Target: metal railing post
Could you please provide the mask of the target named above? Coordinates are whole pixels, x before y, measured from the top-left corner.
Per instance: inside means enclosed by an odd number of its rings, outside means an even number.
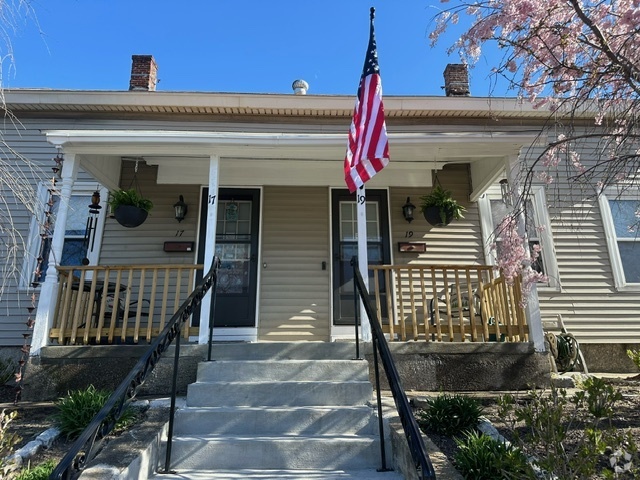
[[[378,471],[382,472],[392,470],[386,467],[386,456],[385,441],[383,421],[383,416],[381,400],[380,377],[379,372],[378,357],[377,348],[378,350],[377,340],[373,340],[373,357],[375,376],[378,413],[379,432],[380,440],[381,462],[382,463],[381,467]]]
[[[356,355],[354,359],[361,360],[359,348],[359,317],[360,305],[357,288],[355,283],[356,279],[356,273],[358,264],[356,256],[353,256],[350,263],[353,268],[354,295],[354,311],[355,337]]]
[[[212,346],[215,314],[216,296],[217,288],[214,288],[212,294],[211,308],[210,312],[209,325],[208,350],[207,361],[212,361]],[[217,277],[218,269],[220,265],[220,260],[218,257],[214,257],[213,267]]]
[[[168,428],[166,452],[164,474],[174,473],[170,471],[170,466],[174,420],[176,404],[177,384],[177,375],[178,373],[181,338],[182,322],[179,322],[178,332],[176,338],[174,361],[172,384],[172,391],[170,407],[170,415]]]

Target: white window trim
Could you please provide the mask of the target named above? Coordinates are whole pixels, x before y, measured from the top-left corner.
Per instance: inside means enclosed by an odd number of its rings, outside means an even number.
[[[31,219],[30,226],[29,237],[26,245],[22,271],[19,288],[23,290],[31,288],[31,284],[36,265],[36,261],[40,247],[40,226],[38,222],[39,218],[34,217]],[[108,191],[105,187],[99,186],[97,189],[100,193],[102,209],[97,217],[97,221],[95,234],[94,247],[92,251],[88,252],[87,257],[89,261],[89,265],[98,265],[106,216]],[[96,182],[78,182],[73,185],[72,195],[86,195],[91,196],[96,189]],[[50,182],[41,182],[38,187],[38,205],[45,205],[48,200],[48,191],[50,187]],[[47,258],[42,263],[42,268],[47,268]],[[87,216],[88,214],[88,204],[87,206]]]
[[[538,290],[545,291],[560,291],[561,287],[555,247],[551,230],[551,224],[545,198],[545,191],[543,186],[531,186],[531,192],[530,199],[534,207],[534,223],[539,226],[545,226],[544,230],[540,231],[537,237],[540,241],[542,258],[545,268],[545,275],[549,278],[546,284],[540,282],[537,286]],[[478,200],[478,204],[480,216],[481,229],[483,237],[485,260],[488,265],[496,265],[495,253],[492,249],[494,227],[492,223],[492,215],[491,211],[490,200],[498,200],[501,198],[497,195],[484,194]]]
[[[610,196],[613,199],[620,197],[625,200],[624,195],[621,196],[612,189],[607,189],[598,196],[598,202],[603,224],[613,276],[615,288],[621,292],[640,292],[640,283],[627,283],[626,281],[622,262],[618,247],[618,240],[615,231],[613,217],[609,201]]]

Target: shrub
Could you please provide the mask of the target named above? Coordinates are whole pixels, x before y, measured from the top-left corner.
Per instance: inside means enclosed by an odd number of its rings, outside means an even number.
[[[56,403],[57,412],[54,415],[54,420],[63,435],[70,439],[76,438],[89,424],[93,418],[100,410],[104,405],[111,394],[111,392],[103,390],[97,390],[91,385],[85,389],[69,392],[66,397],[59,399]],[[116,428],[123,428],[131,424],[135,417],[135,413],[130,407],[123,412],[121,417],[116,424]]]
[[[15,433],[11,433],[8,431],[8,427],[11,422],[17,415],[17,411],[8,412],[5,410],[0,411],[0,478],[6,479],[11,478],[12,473],[19,467],[14,463],[8,463],[6,458],[13,450],[14,446],[22,439]]]
[[[57,464],[56,460],[50,459],[44,463],[39,465],[32,468],[30,466],[23,470],[16,476],[15,480],[48,480],[55,467]]]
[[[16,370],[16,364],[14,360],[10,359],[0,359],[0,385],[4,385],[10,380],[14,379],[15,374]]]
[[[499,398],[500,409],[499,416],[514,431],[514,444],[526,454],[536,458],[535,463],[545,474],[545,478],[575,479],[592,478],[596,474],[602,474],[606,479],[622,473],[634,475],[638,472],[634,467],[638,459],[638,449],[628,432],[620,432],[610,426],[616,403],[622,397],[613,387],[597,379],[583,381],[582,390],[570,397],[565,390],[554,387],[548,392],[532,390],[527,401],[519,401],[510,394]],[[610,470],[599,468],[599,462],[610,463]],[[604,429],[602,419],[608,420]],[[515,429],[523,423],[524,428]]]
[[[534,472],[523,452],[509,444],[503,443],[492,438],[474,431],[466,432],[462,439],[457,439],[458,450],[454,457],[457,469],[461,472],[465,479],[472,480],[498,480],[514,478],[522,479],[535,478]]]
[[[576,400],[585,401],[589,412],[592,415],[597,419],[606,418],[611,418],[614,413],[614,405],[622,399],[622,394],[611,385],[606,383],[602,378],[592,377],[588,377],[578,385],[585,393],[584,398],[580,395],[580,391],[576,395]]]
[[[640,350],[630,350],[630,349],[626,352],[629,357],[634,363],[639,370],[640,368]]]
[[[455,436],[467,431],[475,429],[482,414],[483,408],[479,402],[473,398],[457,394],[451,395],[443,394],[427,401],[427,408],[418,414],[418,420],[428,429],[438,434],[444,435]]]

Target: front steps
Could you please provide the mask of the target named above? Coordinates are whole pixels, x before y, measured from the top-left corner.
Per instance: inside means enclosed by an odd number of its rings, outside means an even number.
[[[403,477],[395,472],[376,472],[381,465],[377,419],[371,406],[372,394],[367,362],[363,360],[351,360],[355,352],[353,344],[311,344],[268,343],[256,344],[215,345],[213,355],[216,361],[200,363],[196,382],[188,387],[186,406],[176,412],[170,469],[176,471],[176,475],[155,475],[156,479],[261,479],[362,480],[366,479],[399,480]],[[386,442],[387,466],[391,466],[391,446]]]

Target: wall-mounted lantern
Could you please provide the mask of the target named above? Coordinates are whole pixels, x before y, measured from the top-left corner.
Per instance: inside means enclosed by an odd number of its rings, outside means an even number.
[[[179,201],[177,202],[173,205],[175,210],[175,219],[179,222],[181,222],[185,218],[187,211],[188,207],[186,203],[185,204],[184,199],[182,195],[179,196]]]
[[[406,203],[402,206],[402,211],[404,219],[409,223],[413,222],[414,217],[414,213],[416,206],[410,202],[410,197],[407,197]]]

